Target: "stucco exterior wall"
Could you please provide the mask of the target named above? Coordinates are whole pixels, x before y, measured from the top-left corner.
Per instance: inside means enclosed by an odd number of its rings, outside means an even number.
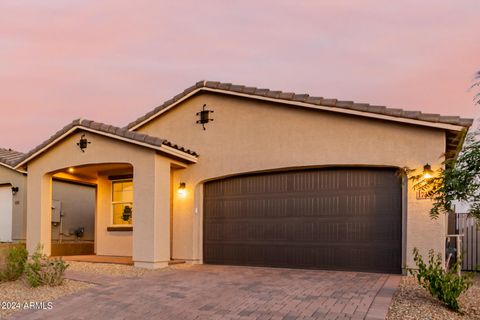
[[[442,164],[441,156],[445,150],[445,134],[442,130],[313,110],[283,106],[279,104],[210,93],[203,93],[190,98],[136,131],[167,139],[192,149],[200,154],[198,162],[183,170],[174,171],[174,190],[180,182],[187,182],[187,197],[181,200],[175,191],[173,205],[173,258],[184,259],[201,262],[202,254],[202,183],[208,180],[235,174],[285,168],[315,167],[336,165],[355,166],[382,166],[422,168],[425,163],[431,163],[433,170]],[[413,247],[418,247],[425,253],[429,248],[444,253],[445,219],[431,220],[427,214],[431,204],[429,200],[418,200],[410,185],[406,181],[404,209],[405,213],[404,244],[407,266],[413,266],[411,254]],[[215,112],[210,116],[215,120],[207,124],[204,131],[198,123],[196,114],[204,105]]]
[[[51,228],[50,220],[51,192],[51,178],[53,174],[67,171],[69,167],[73,167],[100,164],[121,163],[133,166],[134,196],[134,203],[133,232],[117,231],[107,231],[111,218],[111,185],[107,178],[101,175],[97,179],[96,239],[96,254],[132,256],[136,264],[148,268],[166,265],[170,257],[169,241],[153,241],[170,236],[170,196],[169,192],[170,184],[170,160],[159,155],[153,150],[109,138],[92,133],[85,133],[91,143],[83,153],[77,145],[83,131],[79,131],[67,137],[59,142],[53,147],[29,162],[28,167],[28,184],[27,235],[27,248],[32,251],[38,241],[45,244],[45,253],[50,254],[49,239]]]

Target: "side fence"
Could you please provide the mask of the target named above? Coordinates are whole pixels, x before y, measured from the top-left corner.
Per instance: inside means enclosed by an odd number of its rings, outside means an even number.
[[[462,270],[469,271],[476,271],[480,270],[480,228],[477,224],[475,218],[471,217],[464,213],[455,213],[456,218],[456,222],[455,226],[456,228],[457,234],[463,235],[462,240],[462,244],[461,249],[463,253]]]

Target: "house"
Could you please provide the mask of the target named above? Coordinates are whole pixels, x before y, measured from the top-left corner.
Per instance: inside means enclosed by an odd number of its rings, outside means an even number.
[[[95,186],[86,184],[74,183],[64,180],[53,180],[52,185],[52,203],[53,211],[51,237],[54,255],[61,255],[87,253],[93,253],[95,204]],[[11,164],[22,158],[25,154],[9,149],[0,148],[0,242],[22,242],[26,241],[27,187],[27,171],[17,170]]]
[[[454,153],[472,123],[471,119],[437,115],[285,92],[215,82],[201,81],[123,128],[80,119],[72,122],[11,165],[17,170],[27,171],[27,247],[31,250],[39,243],[44,244],[44,252],[50,254],[51,231],[52,179],[96,185],[95,249],[96,255],[132,256],[136,267],[161,268],[174,258],[196,263],[312,268],[399,273],[406,268],[414,266],[412,251],[415,246],[425,253],[429,249],[445,254],[446,218],[429,219],[430,200],[424,198],[413,189],[402,169],[406,167],[422,170],[428,163],[434,170],[442,165],[443,155]]]

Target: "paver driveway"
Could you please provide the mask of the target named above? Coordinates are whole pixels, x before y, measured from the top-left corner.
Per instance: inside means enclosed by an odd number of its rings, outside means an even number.
[[[382,319],[385,315],[390,299],[400,277],[381,274],[262,268],[202,265],[174,267],[167,271],[153,273],[141,278],[121,278],[105,277],[104,283],[76,294],[55,301],[53,310],[26,311],[15,314],[15,318],[24,319],[211,319]]]

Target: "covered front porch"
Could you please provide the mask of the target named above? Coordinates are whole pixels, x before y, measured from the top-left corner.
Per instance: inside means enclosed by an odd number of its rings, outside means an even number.
[[[172,186],[172,180],[176,170],[181,170],[196,161],[196,155],[165,145],[165,141],[139,134],[130,134],[114,127],[80,121],[61,131],[28,154],[19,166],[28,167],[27,228],[27,248],[31,253],[39,245],[43,246],[43,253],[51,255],[52,195],[52,179],[95,185],[96,189],[95,236],[95,256],[89,256],[93,260],[109,259],[103,257],[111,257],[110,261],[115,261],[115,257],[122,257],[119,261],[131,261],[135,266],[152,269],[167,266],[171,260]]]

